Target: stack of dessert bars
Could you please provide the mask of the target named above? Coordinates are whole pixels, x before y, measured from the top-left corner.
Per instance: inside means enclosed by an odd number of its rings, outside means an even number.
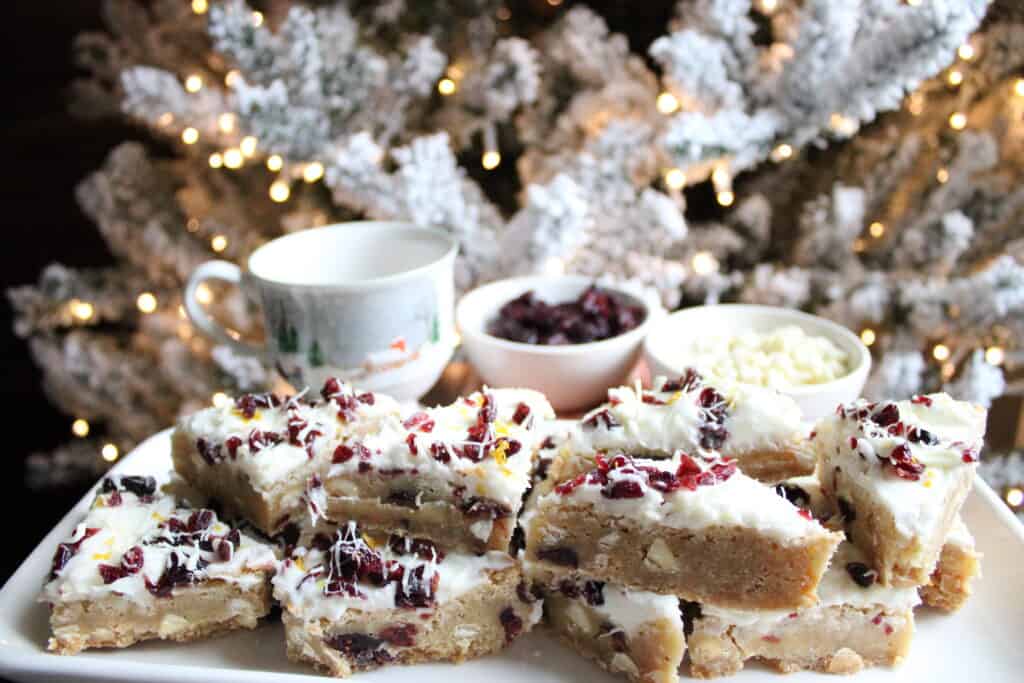
[[[962,605],[978,572],[978,555],[958,514],[971,485],[985,428],[985,410],[939,394],[898,402],[858,402],[840,408],[806,435],[795,403],[773,392],[750,388],[719,389],[691,371],[678,380],[657,380],[652,390],[625,388],[609,391],[609,402],[584,416],[547,465],[544,479],[535,486],[521,521],[525,537],[524,568],[545,603],[547,622],[564,642],[607,669],[637,681],[674,682],[687,651],[690,675],[703,678],[737,673],[752,658],[785,672],[807,669],[848,674],[866,666],[899,663],[907,654],[914,628],[914,609],[921,601],[951,612]]]
[[[693,677],[734,674],[753,658],[785,671],[855,672],[865,666],[899,663],[911,646],[915,608],[922,602],[950,612],[962,606],[980,569],[972,538],[958,515],[973,479],[985,427],[984,410],[939,394],[898,402],[854,402],[807,430],[795,402],[769,389],[711,384],[692,369],[677,379],[609,390],[608,401],[553,438],[554,413],[542,394],[522,389],[485,389],[444,407],[403,412],[394,400],[329,379],[319,396],[246,395],[181,419],[171,439],[176,483],[161,490],[150,476],[112,476],[102,482],[87,516],[57,551],[41,599],[51,605],[51,649],[64,654],[158,638],[186,641],[257,624],[275,601],[281,605],[287,656],[338,677],[392,663],[463,660],[499,651],[544,618],[558,638],[607,669],[649,683],[675,682],[686,658]]]

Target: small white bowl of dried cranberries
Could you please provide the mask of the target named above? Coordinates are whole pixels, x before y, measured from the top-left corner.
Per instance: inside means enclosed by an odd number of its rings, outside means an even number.
[[[462,336],[462,348],[484,382],[492,387],[523,387],[543,392],[556,410],[564,413],[584,410],[605,400],[607,388],[622,385],[638,360],[643,340],[651,324],[665,313],[656,301],[648,301],[626,288],[596,283],[591,277],[567,276],[532,276],[507,279],[486,284],[464,295],[456,307],[456,323]]]

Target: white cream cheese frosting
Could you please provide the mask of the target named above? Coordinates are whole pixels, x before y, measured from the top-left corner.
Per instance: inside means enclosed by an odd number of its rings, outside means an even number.
[[[908,401],[871,403],[863,399],[838,409],[836,414],[823,419],[815,427],[811,442],[820,459],[823,483],[841,496],[846,481],[856,481],[892,511],[898,531],[905,535],[928,535],[946,512],[939,503],[945,499],[951,487],[956,486],[964,469],[975,469],[985,433],[986,410],[969,402],[956,401],[944,393],[915,397]]]
[[[392,416],[380,420],[374,430],[348,439],[327,472],[325,482],[335,477],[356,478],[363,472],[381,472],[393,479],[408,479],[418,490],[431,490],[445,497],[455,492],[468,505],[476,497],[497,503],[510,512],[518,510],[524,492],[529,486],[534,453],[547,435],[554,413],[543,394],[527,389],[485,389],[446,406],[424,409],[402,419]]]
[[[222,581],[248,588],[264,581],[275,566],[275,557],[270,547],[220,521],[211,510],[179,508],[174,498],[156,493],[152,478],[111,476],[105,480],[84,520],[76,526],[73,536],[57,548],[52,573],[43,590],[40,601],[53,603],[92,600],[118,595],[142,605],[151,605],[174,592],[203,581]]]
[[[620,455],[611,457],[598,456],[597,467],[555,487],[537,500],[536,508],[523,515],[521,525],[527,530],[538,509],[585,504],[600,514],[624,517],[642,524],[691,529],[724,526],[750,528],[785,543],[804,540],[829,533],[805,511],[799,509],[770,488],[739,472],[733,462],[715,458],[692,458],[680,452],[668,459],[635,459]]]
[[[791,447],[802,438],[801,412],[794,400],[771,389],[732,383],[710,384],[696,371],[689,370],[679,379],[656,378],[650,390],[627,386],[609,389],[608,402],[583,417],[572,434],[572,449],[580,453],[621,449],[668,455],[678,449],[691,453],[718,451],[735,457],[753,451],[773,451]]]
[[[452,601],[489,581],[488,573],[513,567],[516,563],[508,554],[492,551],[479,556],[461,553],[441,553],[430,542],[397,540],[378,542],[361,535],[355,523],[351,522],[318,547],[296,548],[290,557],[281,561],[272,583],[275,597],[291,613],[307,621],[342,619],[349,611],[367,612],[405,608],[417,614],[430,612],[438,605]]]
[[[747,610],[717,607],[713,605],[701,604],[702,616],[718,618],[729,624],[756,628],[767,633],[784,620],[817,615],[831,607],[847,606],[859,609],[874,610],[888,614],[911,610],[921,602],[917,587],[896,588],[882,586],[877,582],[864,557],[851,543],[844,542],[837,548],[829,567],[823,575],[817,587],[818,603],[814,606],[796,610]]]

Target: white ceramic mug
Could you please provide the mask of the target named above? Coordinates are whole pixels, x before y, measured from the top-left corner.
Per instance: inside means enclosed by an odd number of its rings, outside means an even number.
[[[340,377],[363,389],[387,393],[400,400],[418,398],[436,382],[453,353],[457,338],[453,319],[455,242],[446,232],[405,223],[368,221],[338,224],[289,234],[265,244],[251,254],[246,272],[230,262],[215,260],[200,265],[190,276],[184,295],[184,306],[194,325],[217,342],[275,365],[279,372],[296,388],[319,387],[328,376]],[[204,309],[195,296],[198,286],[207,279],[236,283],[261,302],[266,333],[266,347],[259,347],[232,338]]]

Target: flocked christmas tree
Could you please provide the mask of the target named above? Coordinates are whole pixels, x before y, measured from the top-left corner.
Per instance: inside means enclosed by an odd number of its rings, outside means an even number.
[[[461,243],[456,282],[461,290],[508,274],[563,271],[629,282],[658,296],[669,307],[724,300],[800,307],[856,329],[877,356],[868,395],[898,397],[943,388],[984,404],[1016,387],[1005,379],[1024,359],[1024,184],[1024,11],[1011,0],[682,0],[664,34],[639,55],[583,2],[464,0],[300,3],[186,0],[107,0],[108,33],[80,35],[75,54],[90,76],[76,85],[76,106],[84,116],[124,115],[174,145],[174,157],[158,158],[139,143],[124,143],[79,187],[78,198],[120,262],[110,269],[74,270],[51,264],[36,285],[11,290],[18,333],[27,337],[52,398],[89,436],[33,460],[39,485],[93,471],[127,447],[212,398],[273,383],[272,370],[198,337],[179,307],[182,284],[194,266],[213,256],[242,262],[255,247],[276,235],[358,217],[408,220],[453,231]],[[199,297],[240,335],[260,334],[254,309],[235,291],[203,286]],[[1019,458],[990,462],[992,477],[1009,488],[1022,483]],[[702,221],[686,220],[687,202],[714,205]],[[271,330],[286,343],[290,330]]]

